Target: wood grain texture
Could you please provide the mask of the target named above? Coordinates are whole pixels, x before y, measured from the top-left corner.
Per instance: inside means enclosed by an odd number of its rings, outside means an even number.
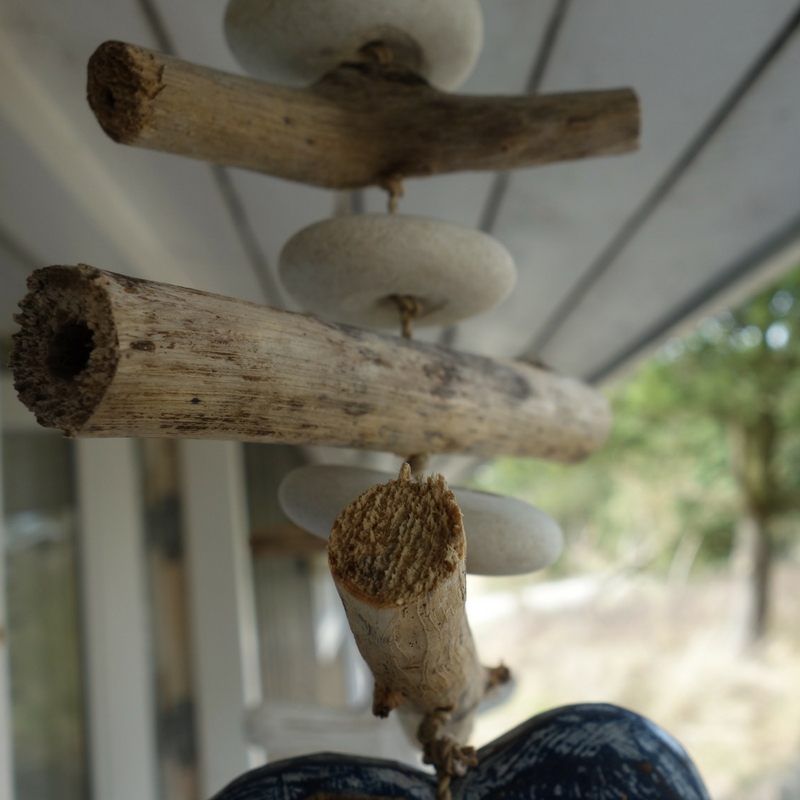
[[[537,96],[466,96],[439,92],[406,68],[395,64],[360,63],[343,65],[309,89],[286,88],[188,63],[133,45],[113,41],[102,44],[88,62],[88,100],[104,131],[117,142],[189,156],[218,164],[255,170],[287,179],[335,189],[353,189],[373,185],[393,185],[403,176],[421,176],[465,170],[507,170],[564,160],[626,152],[637,148],[640,112],[636,95],[629,89]]]
[[[466,589],[466,545],[462,517],[454,496],[440,475],[412,481],[410,467],[404,463],[398,479],[374,486],[346,507],[335,521],[328,544],[329,565],[358,647],[375,678],[373,712],[381,717],[398,707],[407,730],[413,738],[424,716],[442,709],[451,709],[446,732],[461,744],[465,744],[471,731],[474,712],[492,684],[489,671],[480,664],[465,613]]]
[[[502,362],[179,287],[125,277],[86,266],[37,269],[29,279],[29,294],[22,300],[11,363],[18,395],[44,426],[57,428],[74,437],[187,437],[339,446],[399,453],[465,453],[480,456],[507,454],[574,461],[585,457],[605,441],[611,421],[604,395],[576,380],[518,362]]]

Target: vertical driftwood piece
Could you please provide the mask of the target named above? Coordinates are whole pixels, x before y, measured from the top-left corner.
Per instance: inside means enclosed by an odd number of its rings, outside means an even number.
[[[249,169],[328,188],[349,189],[395,182],[403,176],[420,176],[464,170],[506,170],[563,160],[626,152],[638,147],[639,107],[636,95],[629,89],[542,96],[482,97],[449,94],[434,89],[413,73],[396,65],[345,64],[310,89],[293,89],[217,71],[128,44],[113,41],[102,44],[90,59],[88,71],[88,101],[105,132],[117,142],[189,156],[210,162]]]
[[[375,676],[373,712],[382,717],[397,707],[407,729],[423,744],[426,758],[437,766],[442,791],[454,774],[461,774],[475,753],[463,748],[470,734],[475,708],[502,671],[481,667],[466,616],[466,545],[461,514],[454,496],[441,476],[412,480],[409,464],[403,464],[398,480],[371,488],[348,506],[336,520],[328,544],[329,565],[359,649]]]
[[[530,455],[571,462],[589,454],[605,440],[610,421],[607,403],[601,394],[580,382],[523,364],[495,361],[405,339],[370,332],[197,291],[120,276],[85,267],[48,267],[31,275],[28,295],[23,300],[11,363],[19,396],[44,426],[59,428],[71,436],[121,436],[211,438],[340,446],[403,453],[461,452],[478,455]]]

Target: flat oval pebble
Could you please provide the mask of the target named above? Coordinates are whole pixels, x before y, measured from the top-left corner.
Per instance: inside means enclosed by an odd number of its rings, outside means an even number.
[[[518,499],[462,488],[452,488],[462,513],[467,544],[467,573],[484,575],[508,575],[528,573],[545,567],[557,560],[563,545],[563,537],[558,524],[546,513]],[[370,487],[396,478],[395,474],[362,468],[332,465],[309,465],[294,470],[283,479],[278,492],[279,502],[286,515],[297,525],[322,538],[327,539],[334,522],[344,508]]]
[[[483,38],[482,14],[478,0],[308,0],[230,0],[225,15],[225,32],[229,47],[241,65],[252,75],[280,83],[310,85],[342,63],[363,60],[359,52],[367,44],[381,42],[391,47],[399,60],[440,89],[452,90],[460,86],[472,71],[480,54]]]
[[[361,214],[324,220],[299,231],[285,245],[280,255],[279,269],[282,282],[289,293],[305,310],[337,322],[368,327],[400,328],[400,311],[391,296],[413,296],[421,302],[421,313],[414,321],[414,325],[449,325],[487,311],[501,302],[512,290],[516,277],[516,268],[512,256],[502,244],[492,237],[477,230],[432,219],[396,214]]]

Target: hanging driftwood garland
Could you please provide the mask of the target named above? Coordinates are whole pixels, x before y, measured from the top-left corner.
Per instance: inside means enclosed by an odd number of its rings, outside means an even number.
[[[288,88],[207,68],[129,44],[112,41],[102,44],[90,59],[88,70],[88,100],[102,128],[117,142],[184,155],[219,164],[250,169],[309,184],[337,189],[396,184],[401,178],[467,170],[508,170],[562,160],[621,153],[638,147],[639,105],[633,90],[625,89],[541,96],[495,97],[455,95],[436,90],[402,65],[369,63],[343,65],[309,89]]]
[[[606,438],[611,418],[604,395],[576,380],[518,362],[501,362],[397,337],[367,331],[184,288],[120,276],[92,268],[55,266],[35,271],[29,279],[29,294],[22,300],[11,363],[20,399],[34,412],[42,425],[62,429],[68,436],[109,437],[125,436],[210,438],[341,446],[401,453],[464,453],[482,456],[505,454],[575,461],[594,451]]]

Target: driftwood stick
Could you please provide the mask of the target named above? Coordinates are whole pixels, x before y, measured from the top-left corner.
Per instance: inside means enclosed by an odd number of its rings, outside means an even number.
[[[398,64],[344,64],[308,90],[281,87],[199,66],[136,46],[114,41],[102,44],[88,62],[88,100],[104,131],[117,142],[184,155],[223,165],[246,168],[297,181],[334,189],[350,189],[383,184],[403,176],[421,176],[464,170],[508,170],[562,160],[626,152],[638,147],[639,103],[633,91],[625,89],[542,96],[492,97],[454,95],[433,89],[425,81]]]
[[[441,475],[421,480],[412,479],[409,464],[404,464],[398,480],[370,488],[338,515],[327,546],[330,568],[360,651],[375,676],[373,712],[382,717],[397,707],[405,728],[424,749],[426,760],[438,768],[440,797],[448,797],[449,780],[475,762],[472,749],[466,747],[476,707],[497,681],[509,679],[504,667],[493,670],[481,666],[466,617],[465,540],[461,511]]]
[[[76,437],[185,437],[327,445],[390,451],[402,454],[458,452],[483,456],[509,454],[573,461],[588,455],[605,440],[610,422],[607,402],[599,392],[577,381],[521,363],[500,362],[419,342],[329,323],[310,317],[183,288],[120,276],[88,267],[55,266],[35,271],[29,279],[29,294],[22,300],[11,363],[19,396],[43,424]]]

